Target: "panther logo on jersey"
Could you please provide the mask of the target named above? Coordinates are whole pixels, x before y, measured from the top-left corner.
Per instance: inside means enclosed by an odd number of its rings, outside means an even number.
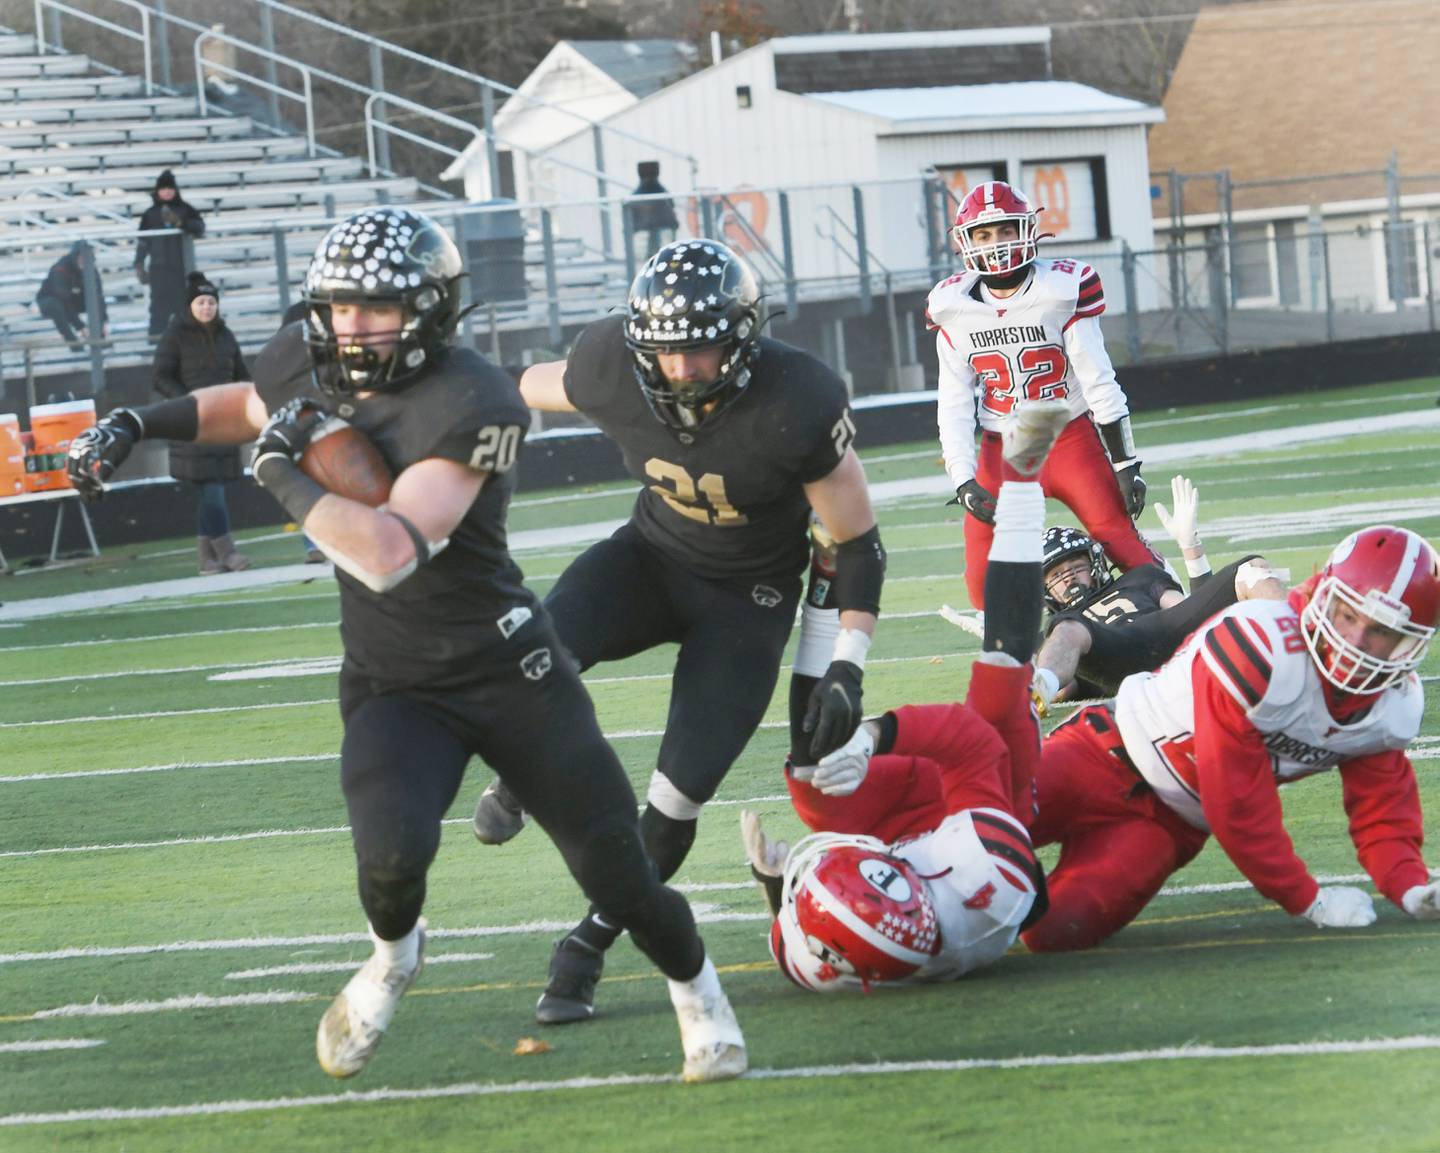
[[[766,608],[771,608],[781,603],[783,598],[781,593],[772,587],[758,583],[752,590],[752,599],[756,604]]]
[[[522,658],[520,662],[521,671],[526,678],[532,681],[539,681],[547,675],[553,666],[552,654],[550,648],[546,647],[531,652]]]

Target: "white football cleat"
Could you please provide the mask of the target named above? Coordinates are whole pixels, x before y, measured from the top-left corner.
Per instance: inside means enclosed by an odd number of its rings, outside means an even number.
[[[322,1069],[334,1078],[348,1078],[361,1072],[374,1054],[402,997],[423,968],[426,926],[423,921],[417,927],[418,938],[416,963],[410,968],[392,967],[377,953],[367,960],[332,1003],[322,1019],[316,1036],[316,1054]]]
[[[691,982],[668,981],[670,996],[679,1021],[684,1059],[682,1080],[688,1084],[732,1079],[740,1076],[748,1069],[748,1058],[742,1033],[711,960],[707,957],[699,974]]]
[[[1061,400],[1030,400],[1017,403],[1012,416],[1002,433],[1002,455],[1005,461],[1026,477],[1033,477],[1039,472],[1049,451],[1062,431],[1072,418],[1068,404]]]

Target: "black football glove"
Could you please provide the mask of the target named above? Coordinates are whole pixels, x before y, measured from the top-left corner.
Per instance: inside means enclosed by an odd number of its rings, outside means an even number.
[[[71,439],[67,457],[67,475],[73,487],[88,501],[98,500],[103,494],[105,484],[130,454],[136,441],[143,437],[144,429],[140,418],[130,409],[120,408],[112,411],[92,426]]]
[[[292,465],[297,464],[314,435],[329,416],[312,401],[300,398],[291,401],[271,415],[256,442],[252,473],[262,487],[266,486],[265,468],[281,461]]]
[[[961,505],[968,513],[987,525],[993,525],[996,506],[996,496],[972,478],[957,488],[956,497],[947,503],[953,505]]]
[[[811,735],[810,756],[816,761],[842,746],[848,741],[862,721],[862,688],[863,670],[850,661],[836,660],[831,662],[824,676],[812,691],[802,725],[803,731]]]
[[[1145,507],[1147,486],[1140,474],[1141,462],[1138,458],[1122,464],[1116,471],[1116,478],[1127,513],[1133,520],[1139,517]]]

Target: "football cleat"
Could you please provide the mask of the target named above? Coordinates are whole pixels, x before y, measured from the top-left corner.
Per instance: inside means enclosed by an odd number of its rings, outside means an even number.
[[[1038,474],[1051,448],[1071,418],[1068,403],[1060,400],[1035,400],[1019,402],[1015,407],[1013,416],[1002,433],[1002,455],[1005,461],[1024,477],[1031,478]]]
[[[748,1069],[748,1058],[742,1033],[711,960],[707,957],[699,974],[689,982],[669,981],[670,996],[679,1021],[684,1059],[682,1078],[687,1084],[733,1079],[743,1074]]]
[[[587,1021],[594,1015],[595,988],[603,972],[604,952],[570,935],[557,942],[552,953],[547,984],[535,1007],[535,1019],[542,1024],[561,1024]]]
[[[524,826],[528,818],[519,802],[508,790],[500,779],[496,777],[483,792],[472,819],[472,829],[476,837],[481,843],[489,845],[501,845],[515,837]]]
[[[334,1078],[348,1078],[361,1072],[373,1056],[402,997],[423,968],[425,927],[423,921],[418,927],[417,959],[413,968],[391,968],[376,954],[368,959],[332,1003],[322,1019],[316,1036],[316,1054],[322,1069]]]

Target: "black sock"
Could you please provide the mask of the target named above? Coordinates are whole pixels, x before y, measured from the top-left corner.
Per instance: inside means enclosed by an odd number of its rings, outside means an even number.
[[[1033,656],[1040,633],[1043,607],[1043,577],[1041,563],[1018,563],[992,560],[988,564],[985,582],[985,610],[983,650],[1003,652],[1023,664]]]

